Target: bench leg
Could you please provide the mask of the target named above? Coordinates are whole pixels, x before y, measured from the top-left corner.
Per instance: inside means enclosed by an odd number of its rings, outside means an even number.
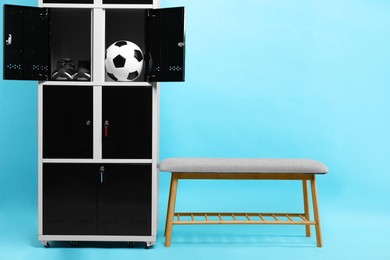
[[[315,176],[314,175],[310,181],[311,185],[312,198],[313,202],[313,208],[315,223],[316,221],[315,227],[316,233],[317,245],[318,247],[322,247],[322,239],[320,223],[320,219],[318,202],[318,198],[316,184]]]
[[[308,195],[309,194],[308,189],[308,181],[306,180],[304,180],[302,181],[303,189],[304,207],[305,219],[309,221],[310,219],[310,209]],[[305,226],[306,230],[306,235],[307,237],[311,237],[311,225],[309,224]]]
[[[178,178],[175,173],[172,173],[169,197],[167,215],[166,219],[165,234],[166,238],[165,241],[165,247],[170,247],[171,243],[171,239],[172,233],[173,224],[175,208],[177,190],[178,182]]]

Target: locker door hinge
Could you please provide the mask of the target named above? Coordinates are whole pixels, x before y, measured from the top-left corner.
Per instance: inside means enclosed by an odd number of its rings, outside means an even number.
[[[147,76],[147,81],[150,82],[154,82],[156,77],[156,75],[151,74]]]

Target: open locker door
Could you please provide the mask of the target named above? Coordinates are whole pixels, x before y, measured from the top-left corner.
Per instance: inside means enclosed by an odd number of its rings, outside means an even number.
[[[28,80],[47,80],[49,73],[49,27],[48,8],[43,8],[9,5],[4,5],[4,56],[3,79]]]
[[[185,37],[184,18],[185,12],[184,7],[175,7],[177,8],[150,9],[146,10],[146,15],[147,19],[146,26],[146,67],[145,80],[150,82],[163,81],[184,81],[185,71]]]

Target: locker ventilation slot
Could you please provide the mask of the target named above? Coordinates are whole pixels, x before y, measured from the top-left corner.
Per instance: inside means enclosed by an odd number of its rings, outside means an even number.
[[[169,71],[172,71],[177,72],[182,71],[182,67],[180,66],[169,66]]]
[[[8,69],[13,70],[21,70],[22,67],[21,64],[9,64],[5,67]]]
[[[101,223],[103,225],[119,225],[119,220],[115,219],[105,219],[107,220],[102,220]]]
[[[152,70],[154,72],[160,72],[160,67],[153,67]]]
[[[48,66],[46,65],[32,65],[32,69],[35,70],[42,71],[46,71],[48,70]]]
[[[140,219],[136,220],[132,220],[131,223],[133,225],[145,225],[148,223],[144,220]]]
[[[65,224],[65,220],[62,218],[51,218],[47,220],[47,224],[56,225],[63,225]]]
[[[78,220],[78,224],[85,225],[89,225],[94,223],[94,220],[92,219],[87,218],[83,218],[83,219]]]

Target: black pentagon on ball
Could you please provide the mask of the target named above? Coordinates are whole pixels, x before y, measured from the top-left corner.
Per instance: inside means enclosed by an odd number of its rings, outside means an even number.
[[[115,43],[115,46],[121,47],[122,46],[127,45],[127,42],[125,41],[119,41]]]
[[[120,68],[124,67],[126,60],[123,56],[119,55],[117,55],[113,60],[114,65],[116,68]]]
[[[127,78],[127,79],[131,81],[132,80],[133,80],[139,76],[137,75],[139,75],[137,71],[136,71],[129,73],[129,74]]]
[[[143,57],[142,53],[140,53],[142,52],[138,50],[134,50],[134,56],[138,61],[138,62],[142,61]]]
[[[119,81],[118,80],[114,75],[115,74],[107,73],[108,76],[115,81]]]

